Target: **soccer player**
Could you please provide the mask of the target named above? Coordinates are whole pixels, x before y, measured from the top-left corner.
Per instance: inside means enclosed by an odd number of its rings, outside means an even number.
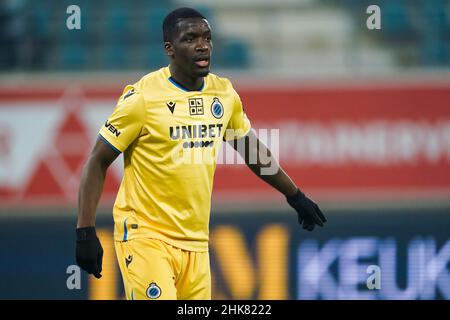
[[[280,167],[267,148],[257,138],[245,113],[240,99],[229,80],[209,73],[212,47],[211,28],[206,18],[191,8],[180,8],[167,15],[163,23],[164,49],[170,61],[169,66],[148,74],[132,85],[126,86],[113,112],[99,132],[99,136],[82,172],[79,193],[79,208],[76,235],[76,261],[80,267],[97,278],[101,278],[103,249],[95,233],[95,213],[102,191],[107,169],[120,153],[124,153],[124,176],[113,208],[115,247],[127,299],[211,299],[211,286],[208,238],[211,194],[217,154],[223,140],[229,141],[245,160],[249,168],[258,176],[285,196],[298,215],[298,220],[305,230],[313,230],[316,225],[322,226],[327,221],[318,206],[304,194]],[[269,165],[261,163],[261,154],[269,155],[271,165],[276,167],[275,174],[264,175],[261,170]],[[252,139],[258,143],[249,143]]]

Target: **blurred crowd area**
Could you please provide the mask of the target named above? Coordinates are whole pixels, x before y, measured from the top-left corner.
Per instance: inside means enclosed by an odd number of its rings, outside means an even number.
[[[209,19],[213,27],[214,55],[214,68],[241,71],[258,74],[303,75],[379,74],[383,73],[392,74],[405,70],[441,70],[450,66],[450,0],[313,0],[194,0],[186,1],[164,0],[95,0],[0,0],[0,71],[87,71],[155,69],[167,63],[162,44],[162,21],[165,15],[176,7],[189,6],[196,8]],[[81,30],[70,30],[66,27],[67,7],[74,4],[81,8]],[[381,8],[381,30],[369,30],[365,24],[369,15],[366,11],[367,7],[375,4]]]

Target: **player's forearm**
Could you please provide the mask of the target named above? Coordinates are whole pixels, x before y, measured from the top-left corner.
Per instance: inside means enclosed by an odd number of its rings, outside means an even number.
[[[298,188],[296,185],[280,166],[277,160],[272,154],[272,153],[261,140],[259,140],[254,131],[250,130],[248,134],[244,138],[230,142],[231,146],[242,156],[250,170],[256,174],[260,178],[284,195],[287,196],[291,196],[295,194]]]
[[[247,166],[261,179],[284,195],[286,196],[290,196],[296,193],[297,189],[296,184],[292,180],[279,165],[276,160],[271,155],[270,160],[270,170],[264,170],[268,168],[268,165],[264,165],[260,162],[253,164],[247,163]],[[271,151],[267,150],[269,153]],[[272,174],[272,172],[276,172]]]
[[[78,217],[77,228],[91,226],[95,226],[96,211],[103,189],[107,168],[92,158],[90,158],[84,166],[81,178],[78,199]]]

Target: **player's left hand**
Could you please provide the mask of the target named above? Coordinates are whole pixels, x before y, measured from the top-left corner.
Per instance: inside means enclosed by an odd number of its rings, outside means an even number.
[[[322,212],[316,203],[307,197],[298,189],[297,193],[294,195],[286,198],[289,205],[295,209],[298,215],[298,221],[301,226],[302,224],[304,229],[311,231],[315,228],[315,225],[318,225],[322,227],[327,220]]]

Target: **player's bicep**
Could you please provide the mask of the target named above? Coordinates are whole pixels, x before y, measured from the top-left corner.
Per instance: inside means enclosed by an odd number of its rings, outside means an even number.
[[[251,127],[247,134],[241,137],[236,137],[238,138],[230,140],[226,141],[243,157],[247,163],[248,162],[249,156],[252,154],[256,154],[260,142],[255,132]]]
[[[120,154],[120,151],[111,146],[111,145],[100,136],[97,139],[90,156],[90,161],[94,161],[101,165],[102,167],[107,168],[109,167]]]

